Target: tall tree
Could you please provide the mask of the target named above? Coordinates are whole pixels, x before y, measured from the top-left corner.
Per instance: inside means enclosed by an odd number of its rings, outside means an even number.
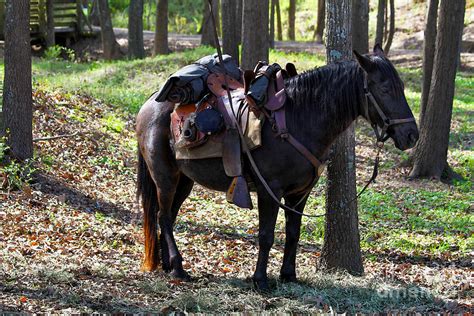
[[[447,162],[447,156],[454,95],[456,70],[461,41],[465,10],[465,0],[440,0],[438,31],[436,38],[436,45],[431,84],[426,108],[422,119],[423,123],[419,140],[414,152],[414,165],[410,176],[432,178],[450,181],[454,175]]]
[[[203,0],[204,8],[203,21],[201,27],[201,45],[208,45],[214,47],[216,47],[215,39],[214,34],[214,26],[212,22],[211,14],[208,2],[208,0]],[[219,21],[219,0],[212,0],[212,6],[216,23],[216,27],[219,32],[219,28],[220,30]]]
[[[89,19],[92,25],[97,26],[101,25],[100,24],[100,15],[98,5],[98,0],[89,0],[91,1],[90,8],[90,14]]]
[[[49,47],[54,46],[55,44],[55,32],[54,11],[54,0],[46,0],[46,9],[47,23],[47,27],[46,46]]]
[[[168,37],[168,0],[157,0],[156,28],[155,32],[154,41],[154,55],[161,54],[169,54]]]
[[[390,15],[387,39],[385,43],[384,50],[385,54],[388,55],[392,44],[395,32],[395,0],[389,0]]]
[[[368,53],[369,41],[368,25],[369,19],[369,0],[353,0],[352,3],[352,48],[360,53]]]
[[[269,0],[243,0],[243,14],[242,37],[242,65],[243,69],[253,69],[258,61],[268,61],[269,53]]]
[[[429,0],[428,4],[426,20],[426,26],[424,32],[423,57],[423,68],[422,89],[422,93],[420,109],[420,117],[419,124],[421,130],[423,127],[423,122],[424,114],[428,102],[429,90],[430,90],[436,44],[437,26],[438,12],[439,0]]]
[[[315,37],[316,41],[321,42],[323,41],[324,31],[325,26],[326,6],[325,0],[318,0],[318,1],[317,24],[315,32]]]
[[[270,13],[270,27],[269,32],[270,48],[274,48],[275,46],[275,12],[276,0],[271,0],[270,5],[271,6]]]
[[[281,13],[280,2],[279,0],[276,0],[275,5],[276,16],[277,24],[277,37],[278,41],[282,41],[283,40],[282,27]]]
[[[131,0],[129,8],[128,34],[128,54],[129,58],[136,58],[141,59],[145,57],[144,41],[143,36],[143,22],[144,0]]]
[[[294,41],[295,39],[295,24],[296,4],[296,0],[291,0],[289,1],[288,16],[288,24],[289,22],[288,31],[288,36],[289,40]]]
[[[376,36],[375,43],[378,44],[382,45],[383,44],[384,26],[385,23],[384,18],[386,6],[386,0],[379,0],[378,3],[377,19],[376,30]]]
[[[323,249],[321,255],[321,265],[330,269],[343,269],[353,274],[362,274],[363,268],[360,247],[356,193],[355,150],[354,126],[352,124],[335,142],[331,150],[331,158],[327,169],[328,175],[326,202],[326,220]],[[331,63],[352,59],[352,45],[350,40],[351,36],[351,0],[326,0],[327,27],[327,62]]]
[[[96,0],[98,5],[99,14],[101,29],[101,34],[103,51],[105,59],[116,59],[121,57],[122,55],[119,44],[117,43],[112,24],[110,10],[109,5],[107,0]]]
[[[32,129],[32,91],[31,68],[31,53],[29,19],[30,19],[30,0],[7,0],[5,4],[5,18],[4,35],[5,39],[4,60],[3,106],[4,124],[2,134],[6,135],[12,158],[20,160],[32,158],[33,154]]]
[[[242,18],[238,14],[238,1],[232,0],[221,0],[222,12],[222,30],[223,52],[230,55],[234,57],[237,62],[239,59],[239,43],[240,37],[238,33],[238,29],[236,26]]]

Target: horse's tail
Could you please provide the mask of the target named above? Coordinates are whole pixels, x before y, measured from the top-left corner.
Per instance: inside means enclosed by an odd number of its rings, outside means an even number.
[[[137,200],[141,202],[143,210],[144,218],[143,228],[145,241],[144,245],[145,249],[144,260],[142,269],[146,271],[153,271],[158,268],[160,261],[160,245],[158,233],[158,225],[157,214],[159,209],[156,186],[151,176],[143,156],[139,149],[138,151],[138,167],[137,190]]]

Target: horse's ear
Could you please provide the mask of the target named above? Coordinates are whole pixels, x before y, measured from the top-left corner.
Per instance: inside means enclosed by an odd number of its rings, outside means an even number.
[[[374,68],[373,63],[370,59],[370,58],[363,55],[362,55],[355,50],[353,50],[353,52],[358,62],[362,69],[363,69],[367,72],[369,72]]]
[[[377,56],[381,57],[385,57],[385,54],[380,44],[381,43],[377,43],[377,45],[376,43],[373,49],[373,53]]]

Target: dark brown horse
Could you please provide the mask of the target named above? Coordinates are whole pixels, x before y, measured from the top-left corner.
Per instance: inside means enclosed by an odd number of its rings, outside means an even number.
[[[414,146],[418,138],[418,129],[404,95],[403,84],[393,66],[385,56],[378,44],[374,49],[374,54],[362,56],[355,52],[358,61],[344,62],[323,67],[301,74],[286,81],[287,100],[285,105],[288,131],[315,156],[323,160],[331,144],[360,115],[382,128],[390,120],[402,120],[397,124],[390,124],[386,132],[397,148],[404,150]],[[165,102],[157,103],[153,95],[142,107],[137,118],[137,133],[139,148],[138,191],[144,213],[145,253],[144,270],[156,270],[160,263],[160,247],[162,268],[178,278],[189,279],[182,266],[182,260],[173,235],[173,229],[180,206],[189,195],[195,182],[213,190],[226,192],[232,179],[226,176],[221,158],[176,161],[170,131],[170,116],[175,104]],[[262,146],[251,152],[262,174],[278,198],[284,198],[287,205],[295,205],[302,197],[304,201],[297,206],[298,211],[303,212],[306,200],[305,193],[317,176],[312,164],[291,145],[275,137],[269,123],[265,122],[262,129]],[[274,230],[279,206],[269,195],[250,167],[248,161],[244,161],[244,172],[255,183],[258,200],[259,224],[259,254],[253,280],[259,289],[267,289],[267,267],[269,252],[274,240]],[[296,281],[295,264],[297,246],[300,235],[301,215],[286,211],[286,238],[283,263],[280,276],[283,281]],[[374,98],[370,102],[365,93],[364,81]],[[158,238],[158,225],[161,232]]]

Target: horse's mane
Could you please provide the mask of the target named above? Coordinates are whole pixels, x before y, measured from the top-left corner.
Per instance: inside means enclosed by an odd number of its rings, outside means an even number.
[[[288,97],[293,106],[292,108],[296,111],[306,110],[312,112],[317,111],[319,115],[325,115],[330,114],[339,117],[345,117],[350,113],[352,114],[355,109],[354,104],[362,91],[364,87],[356,80],[363,72],[354,61],[336,63],[307,71],[286,81],[286,89]]]

